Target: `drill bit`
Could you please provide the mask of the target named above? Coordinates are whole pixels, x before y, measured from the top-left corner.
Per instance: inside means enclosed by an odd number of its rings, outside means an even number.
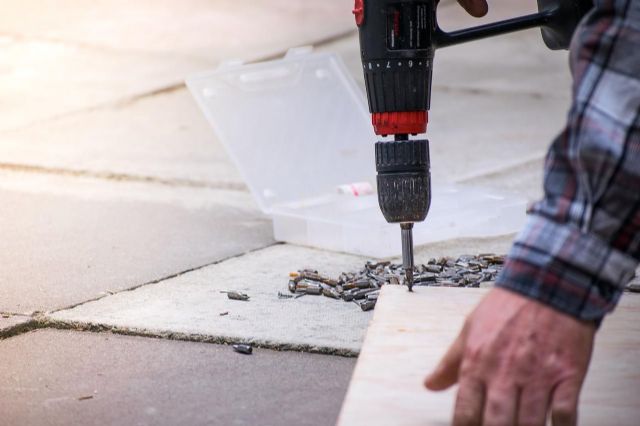
[[[413,242],[412,233],[413,223],[401,223],[402,256],[403,264],[403,268],[405,269],[406,279],[409,291],[412,292],[413,282],[414,258],[413,251]]]

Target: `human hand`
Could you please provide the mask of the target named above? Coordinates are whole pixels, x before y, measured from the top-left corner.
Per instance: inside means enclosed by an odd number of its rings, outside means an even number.
[[[495,288],[483,299],[468,317],[462,330],[434,371],[425,379],[425,386],[432,391],[443,390],[459,382],[453,425],[544,425],[549,411],[554,425],[575,425],[577,421],[577,408],[579,393],[589,365],[595,332],[595,325],[579,321],[538,302],[507,290]]]
[[[457,0],[467,12],[471,15],[475,17],[481,17],[487,14],[488,10],[488,5],[486,0]]]

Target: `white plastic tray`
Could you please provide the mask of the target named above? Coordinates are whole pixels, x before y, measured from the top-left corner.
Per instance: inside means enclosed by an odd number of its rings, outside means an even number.
[[[360,182],[369,182],[375,189],[374,142],[379,139],[373,132],[364,95],[336,55],[324,53],[311,53],[307,47],[291,50],[283,59],[255,64],[232,63],[188,78],[187,85],[222,143],[237,166],[261,209],[273,218],[274,235],[277,240],[327,249],[378,257],[397,256],[401,251],[398,225],[387,224],[378,208],[376,195],[357,196],[338,194],[338,186]],[[482,188],[440,184],[433,186],[432,207],[426,221],[414,226],[414,243],[418,245],[454,238],[495,236],[517,231],[524,222],[526,201],[522,198]]]

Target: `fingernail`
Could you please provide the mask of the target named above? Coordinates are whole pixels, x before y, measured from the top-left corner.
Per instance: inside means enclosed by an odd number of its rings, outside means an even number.
[[[424,381],[424,386],[429,389],[433,389],[434,385],[434,378],[432,373],[431,375],[427,376],[425,380]]]

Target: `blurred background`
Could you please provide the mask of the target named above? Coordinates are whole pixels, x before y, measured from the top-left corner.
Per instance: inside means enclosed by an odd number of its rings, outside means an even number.
[[[224,0],[151,1],[28,1],[2,1],[0,21],[0,171],[12,168],[71,172],[95,176],[158,180],[190,185],[243,188],[243,182],[218,145],[182,84],[189,73],[210,69],[233,57],[251,62],[280,56],[290,47],[309,45],[342,55],[358,81],[362,81],[351,0],[296,1],[264,0],[241,2]],[[479,144],[478,137],[495,123],[508,121],[521,111],[498,107],[513,100],[484,96],[478,92],[522,93],[521,102],[539,102],[540,95],[566,97],[568,77],[563,54],[546,52],[536,29],[524,33],[441,50],[436,57],[431,127],[443,146],[472,148]],[[535,11],[535,2],[492,1],[489,16],[480,20],[470,17],[450,0],[440,5],[440,23],[443,28],[452,29]],[[446,170],[436,166],[434,173],[447,178],[489,170],[492,165],[480,158],[473,165],[458,161]],[[457,127],[463,123],[474,132],[474,144],[466,136],[440,138],[439,129]],[[465,111],[492,108],[493,122],[483,124]],[[551,133],[533,127],[525,129],[518,130],[536,132],[543,150]],[[451,105],[466,101],[460,95],[472,95],[473,108]],[[485,145],[490,158],[505,151]],[[507,148],[516,157],[523,154],[522,146]]]

